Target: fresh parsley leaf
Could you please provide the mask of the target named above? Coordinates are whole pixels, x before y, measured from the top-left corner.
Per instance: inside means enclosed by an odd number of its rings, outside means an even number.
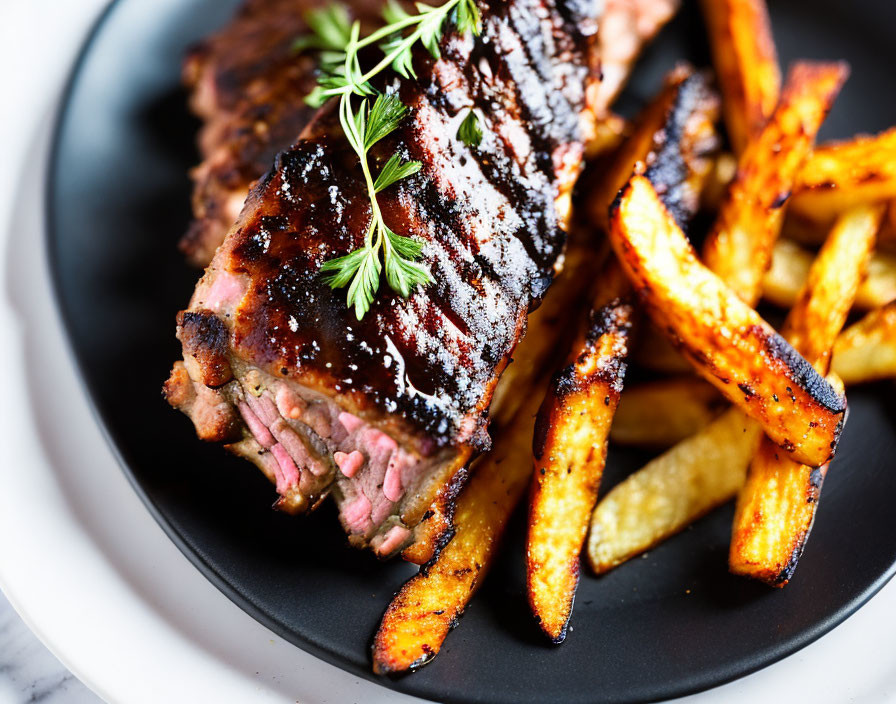
[[[418,172],[422,166],[422,163],[418,161],[409,161],[402,164],[400,158],[397,154],[393,154],[389,159],[376,179],[374,186],[375,192],[380,192],[394,183]]]
[[[385,271],[387,282],[392,289],[400,293],[403,297],[407,297],[415,286],[427,283],[431,280],[428,270],[420,264],[404,256],[386,257]],[[419,255],[423,245],[409,238],[399,236],[387,228],[386,235],[394,247],[398,240],[412,242],[413,246],[405,246],[405,251],[416,251],[415,257]]]
[[[367,117],[366,131],[360,132],[363,136],[363,142],[365,151],[370,149],[375,143],[395,130],[407,112],[407,108],[396,94],[380,94],[376,99]]]
[[[387,56],[397,51],[391,63],[391,68],[405,79],[416,78],[417,76],[412,63],[413,55],[408,46],[403,50],[399,50],[406,40],[399,34],[394,34],[381,44],[380,47],[383,52]]]
[[[321,267],[321,271],[327,274],[325,281],[333,288],[340,288],[347,285],[360,267],[367,252],[366,248],[359,248],[346,255],[326,261]]]
[[[383,12],[386,26],[361,40],[359,21],[352,22],[342,6],[333,6],[310,13],[307,20],[313,35],[296,40],[295,50],[320,49],[320,74],[317,88],[305,99],[310,105],[321,106],[331,97],[339,96],[339,120],[350,145],[358,156],[370,199],[371,220],[362,246],[346,255],[325,262],[320,268],[332,288],[348,287],[347,302],[359,320],[370,310],[384,269],[387,284],[405,298],[415,287],[433,281],[429,271],[415,260],[422,254],[423,244],[417,240],[394,233],[385,223],[375,194],[395,183],[419,171],[422,165],[416,161],[403,162],[397,154],[392,154],[374,181],[367,156],[370,148],[397,128],[408,110],[395,93],[378,94],[369,81],[389,66],[404,79],[416,78],[413,66],[413,48],[419,42],[437,60],[440,55],[439,45],[446,20],[452,22],[460,33],[480,34],[481,16],[474,0],[447,0],[439,7],[416,2],[416,14],[409,13],[395,0],[387,0]],[[471,110],[459,128],[458,137],[471,146],[480,144],[482,133],[476,116]],[[370,71],[362,71],[358,52],[377,43],[385,55]],[[362,98],[356,111],[353,96]]]
[[[382,11],[383,18],[388,25],[392,25],[400,23],[412,17],[408,14],[397,0],[387,0]]]
[[[409,237],[401,236],[389,230],[388,234],[390,246],[394,248],[396,252],[404,258],[413,259],[417,257],[422,253],[423,247],[423,243],[415,239]]]
[[[477,36],[481,33],[481,14],[476,4],[475,0],[460,0],[455,10],[454,23],[459,33],[464,34],[468,31]]]
[[[308,35],[300,37],[293,42],[292,49],[297,52],[310,49],[327,50],[343,52],[350,39],[351,23],[347,9],[344,5],[334,3],[325,7],[313,9],[306,13],[305,19],[312,33]]]
[[[469,147],[479,147],[483,136],[478,117],[474,111],[470,109],[458,128],[457,137]]]
[[[442,34],[442,26],[446,16],[444,13],[437,11],[441,8],[434,8],[419,2],[415,4],[420,13],[421,19],[418,31],[420,35],[420,40],[423,45],[429,52],[434,59],[439,59],[441,55],[440,53],[439,44]]]
[[[349,287],[347,295],[347,303],[355,309],[356,318],[360,321],[370,308],[376,291],[378,287],[381,267],[377,248],[368,248],[363,250],[364,254],[356,274]]]

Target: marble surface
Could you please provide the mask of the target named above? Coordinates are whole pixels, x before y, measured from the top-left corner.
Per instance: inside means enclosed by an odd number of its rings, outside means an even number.
[[[72,675],[38,639],[16,613],[0,592],[0,704],[27,704],[39,702],[45,704],[99,704],[103,701]]]

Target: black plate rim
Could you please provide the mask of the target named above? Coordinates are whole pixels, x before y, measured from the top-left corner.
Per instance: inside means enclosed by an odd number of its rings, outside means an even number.
[[[57,214],[54,205],[56,193],[54,176],[58,170],[63,128],[83,66],[104,26],[121,0],[110,0],[96,18],[82,41],[59,96],[52,119],[50,148],[47,156],[44,189],[44,207],[45,225],[44,238],[46,262],[50,276],[51,292],[65,332],[65,343],[70,356],[74,359],[79,385],[84,392],[91,412],[111,452],[134,491],[167,536],[190,562],[223,594],[247,614],[287,642],[342,670],[359,676],[376,685],[423,699],[423,695],[390,686],[391,680],[376,676],[368,669],[357,667],[340,654],[289,631],[228,581],[200,554],[191,548],[187,540],[167,519],[136,478],[104,417],[97,406],[96,396],[85,371],[86,362],[74,344],[74,321],[62,295],[60,260],[57,246]],[[834,613],[787,641],[744,656],[736,661],[699,674],[683,677],[679,683],[666,687],[661,695],[646,701],[663,701],[700,693],[743,678],[790,656],[814,642],[841,624],[869,601],[896,575],[896,560],[880,576]],[[474,699],[447,698],[445,702],[468,703]]]

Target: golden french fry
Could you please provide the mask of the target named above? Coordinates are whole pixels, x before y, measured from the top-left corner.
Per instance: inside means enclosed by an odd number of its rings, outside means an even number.
[[[585,313],[587,301],[582,295],[582,281],[588,281],[600,267],[606,251],[596,251],[573,241],[567,249],[564,269],[552,285],[539,308],[529,317],[527,334],[514,352],[514,360],[501,377],[493,396],[491,411],[492,422],[496,428],[508,427],[528,396],[524,389],[531,389],[561,358],[564,341],[569,342],[576,332],[570,325]],[[451,534],[452,518],[455,507],[456,487],[446,486],[444,490],[447,496],[443,501],[441,496],[432,504],[422,525],[417,530],[419,538],[402,552],[403,559],[416,564],[423,564],[431,560]]]
[[[811,267],[807,279],[780,332],[822,375],[828,372],[831,350],[845,322],[865,273],[884,210],[879,206],[860,206],[847,212],[839,218]]]
[[[792,576],[811,530],[827,465],[812,467],[800,464],[783,452],[765,437],[761,447],[748,472],[746,482],[738,495],[728,564],[732,572],[757,579],[775,586],[784,586]],[[853,209],[841,216],[811,267],[805,284],[783,326],[782,333],[813,365],[819,373],[826,373],[829,366],[831,349],[846,319],[865,271],[883,213],[882,206],[865,206]]]
[[[592,115],[592,120],[586,128],[588,132],[585,142],[585,159],[590,160],[597,159],[618,149],[630,134],[631,127],[624,118],[611,112],[601,118]]]
[[[601,265],[602,254],[573,242],[568,249],[564,269],[552,285],[539,308],[530,315],[527,334],[514,353],[515,360],[502,376],[493,398],[493,450],[472,464],[472,476],[454,506],[453,514],[432,517],[434,532],[450,528],[453,517],[454,538],[444,548],[437,539],[433,540],[441,549],[437,556],[424,548],[410,555],[412,562],[432,562],[404,586],[388,609],[376,638],[374,653],[374,669],[379,672],[398,672],[418,666],[437,653],[455,618],[460,615],[490,566],[506,521],[522,496],[531,475],[531,444],[533,421],[550,370],[559,362],[558,353],[567,348],[576,332],[573,322],[583,313],[588,301],[582,294],[582,282],[590,280]],[[444,613],[427,613],[427,604],[444,604]],[[430,611],[440,611],[442,607],[433,605]],[[454,573],[470,567],[469,573]]]
[[[789,209],[795,217],[824,226],[829,225],[837,215],[857,205],[893,200],[896,196],[896,127],[876,135],[860,135],[852,139],[818,146],[806,160],[795,185],[794,192]]]
[[[797,176],[822,122],[848,73],[846,64],[798,62],[790,70],[779,104],[766,125],[756,137],[748,142],[738,162],[738,172],[724,200],[715,225],[704,245],[703,258],[709,268],[717,274],[748,304],[755,305],[761,291],[762,279],[770,263],[772,248],[780,233],[785,205]]]
[[[536,419],[533,446],[535,466],[530,503],[527,542],[527,586],[530,605],[542,630],[555,644],[564,640],[578,580],[580,555],[588,527],[588,519],[595,502],[606,457],[607,437],[622,387],[628,351],[628,340],[634,312],[632,302],[623,298],[616,298],[591,312],[586,338],[575,346],[575,359],[553,377]],[[629,288],[622,274],[622,287]]]
[[[595,572],[602,573],[665,540],[714,508],[732,499],[743,482],[747,466],[755,452],[761,436],[760,425],[746,416],[738,409],[732,407],[696,434],[682,441],[613,488],[596,507],[592,516],[587,552],[590,565]]]
[[[438,653],[445,638],[462,613],[493,560],[509,516],[525,491],[531,472],[530,440],[540,395],[529,390],[525,404],[510,427],[499,435],[491,452],[480,459],[468,483],[458,500],[454,518],[456,530],[455,535],[434,560],[404,585],[388,607],[375,638],[373,648],[373,670],[379,674],[397,673],[417,668],[427,662]]]
[[[711,156],[719,144],[714,124],[717,120],[719,107],[718,98],[709,89],[706,76],[681,65],[669,73],[663,89],[638,116],[628,137],[601,176],[600,181],[590,190],[587,204],[592,222],[603,230],[607,228],[609,207],[619,191],[626,183],[638,161],[660,164],[666,172],[657,171],[652,180],[669,206],[683,222],[697,210],[703,183],[713,167]],[[668,181],[668,187],[664,190],[662,184]]]
[[[815,468],[800,464],[786,457],[777,446],[764,437],[749,467],[744,485],[739,491],[729,555],[729,568],[733,573],[754,578],[776,587],[783,587],[792,577],[813,525],[822,485],[830,463]],[[842,382],[832,373],[828,378],[837,387],[842,389]]]
[[[896,377],[896,300],[883,307],[870,312],[864,318],[848,328],[837,338],[833,352],[832,369],[848,385]]]
[[[713,386],[691,376],[644,382],[633,387],[627,387],[616,410],[610,434],[610,440],[617,444],[662,448],[669,447],[694,434],[706,426],[723,411],[728,405]]]
[[[736,153],[740,154],[750,139],[761,131],[777,105],[780,91],[781,77],[765,0],[703,0],[701,4],[709,36],[715,68],[723,97],[723,110],[729,139]]]
[[[697,259],[696,254],[646,178],[636,174],[624,189],[611,214],[610,241],[655,324],[669,336],[697,371],[725,396],[762,424],[766,433],[797,460],[817,467],[828,460],[837,444],[845,411],[845,401],[782,337]]]

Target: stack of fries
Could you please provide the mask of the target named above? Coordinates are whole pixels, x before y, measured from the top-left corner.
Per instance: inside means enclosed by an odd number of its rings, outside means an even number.
[[[844,387],[896,376],[896,130],[816,147],[814,138],[849,72],[844,63],[795,62],[782,82],[764,0],[703,0],[729,151],[720,151],[715,125],[721,108],[706,76],[682,65],[671,72],[663,89],[630,126],[611,114],[612,133],[627,135],[592,147],[605,165],[586,195],[590,244],[570,245],[566,268],[531,321],[529,335],[521,346],[511,393],[519,402],[501,406],[493,451],[478,460],[457,508],[454,539],[399,592],[385,614],[373,648],[374,670],[392,674],[415,668],[435,656],[494,560],[508,517],[530,486],[526,555],[529,602],[537,623],[554,643],[564,640],[576,590],[582,549],[592,570],[599,575],[662,542],[717,506],[736,499],[729,562],[731,572],[781,587],[791,579],[812,527],[822,488],[848,414]],[[595,507],[609,441],[665,450],[610,491]],[[550,379],[543,378],[558,332],[571,327],[575,300],[589,303],[565,359]],[[714,222],[699,251],[685,233],[697,210],[714,212]],[[790,311],[777,332],[754,308],[762,300]],[[629,360],[654,376],[623,390]],[[842,331],[850,314],[865,316]]]

